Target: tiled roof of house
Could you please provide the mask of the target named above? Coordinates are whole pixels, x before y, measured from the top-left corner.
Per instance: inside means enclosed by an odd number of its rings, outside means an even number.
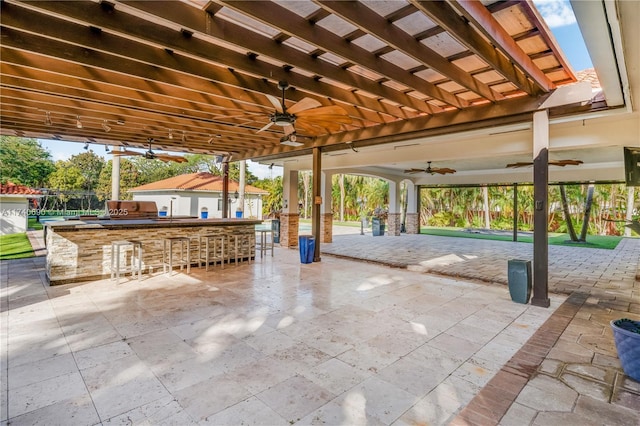
[[[35,189],[22,185],[12,183],[8,181],[9,182],[0,184],[0,194],[5,195],[42,195],[42,191]]]
[[[587,81],[590,82],[592,89],[600,89],[601,87],[598,77],[594,68],[589,68],[576,72],[576,76],[579,82]]]
[[[200,172],[198,173],[186,174],[143,185],[130,189],[130,192],[168,190],[199,191],[222,192],[223,180],[221,176],[217,176],[207,172]],[[268,191],[249,185],[245,185],[245,193],[250,194],[268,194]],[[240,189],[237,181],[229,180],[229,192],[234,192]]]

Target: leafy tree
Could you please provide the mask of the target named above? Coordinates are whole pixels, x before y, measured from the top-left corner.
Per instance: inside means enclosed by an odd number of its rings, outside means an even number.
[[[283,194],[283,183],[281,175],[271,179],[264,179],[256,181],[253,185],[269,192],[269,194],[263,196],[262,200],[263,210],[263,217],[271,217],[282,210]]]
[[[80,169],[72,164],[69,160],[66,161],[59,161],[55,163],[55,170],[49,177],[49,187],[58,193],[58,198],[64,205],[64,209],[67,210],[67,204],[71,199],[76,198],[85,183],[85,180]]]
[[[144,183],[140,181],[141,176],[134,163],[126,158],[120,158],[120,199],[124,200],[128,200],[132,199],[132,194],[128,192],[128,190]],[[112,165],[112,160],[109,160],[103,168],[100,175],[96,192],[100,200],[107,200],[111,199]]]
[[[44,186],[50,174],[54,172],[55,168],[54,163],[49,152],[42,147],[37,140],[30,138],[24,138],[8,136],[0,136],[0,179],[2,182],[11,181],[15,183],[38,188]]]
[[[84,189],[86,193],[86,197],[88,201],[88,209],[91,210],[91,202],[94,197],[94,191],[98,183],[101,172],[105,164],[105,162],[103,158],[97,155],[91,150],[86,152],[72,156],[69,160],[70,164],[80,170],[84,180],[83,181],[82,189]]]

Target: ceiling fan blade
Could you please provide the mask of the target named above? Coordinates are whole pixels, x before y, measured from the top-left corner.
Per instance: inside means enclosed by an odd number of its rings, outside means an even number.
[[[329,132],[324,128],[302,120],[303,121],[296,121],[296,129],[305,133],[312,135],[318,135]]]
[[[282,105],[280,99],[271,95],[267,94],[266,95],[267,99],[270,101],[275,108],[277,112],[282,113],[283,111]]]
[[[111,151],[111,154],[115,156],[138,156],[143,155],[145,154],[135,151],[131,151],[125,150],[117,151],[113,150],[115,151]]]
[[[322,106],[322,104],[316,100],[311,98],[306,97],[296,103],[288,109],[288,112],[292,114],[297,114],[304,111],[317,108]]]
[[[332,119],[336,120],[340,120],[344,123],[351,123],[351,119],[345,109],[339,106],[335,105],[329,106],[324,106],[304,111],[297,114],[296,113],[297,117],[303,117],[309,118],[313,116],[326,116]]]
[[[404,173],[411,174],[422,173],[428,171],[425,169],[421,169],[411,168],[413,169],[404,170]]]
[[[516,162],[518,163],[514,163],[508,164],[507,163],[506,168],[518,168],[530,166],[534,163],[528,162]]]
[[[267,129],[273,125],[275,123],[271,121],[268,123],[263,127],[256,132],[257,133],[259,133]]]
[[[436,173],[444,175],[445,174],[452,174],[456,172],[456,170],[448,168],[434,168],[430,170],[432,173]]]
[[[579,160],[559,160],[557,161],[549,161],[549,164],[563,167],[567,165],[578,165],[583,164],[583,161]]]
[[[284,132],[287,136],[295,132],[296,130],[294,126],[292,125],[287,125],[283,127]]]
[[[341,124],[330,120],[309,120],[305,118],[295,120],[297,125],[301,123],[308,126],[314,126],[322,128],[331,131],[335,132],[341,130]]]
[[[158,159],[162,161],[166,162],[170,161],[180,163],[186,162],[189,161],[185,158],[180,156],[176,156],[167,154],[154,154],[155,159]]]

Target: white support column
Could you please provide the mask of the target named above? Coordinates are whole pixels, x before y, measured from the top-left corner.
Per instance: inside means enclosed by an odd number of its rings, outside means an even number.
[[[112,162],[112,181],[111,200],[119,200],[120,196],[120,155],[113,155]],[[120,147],[113,147],[112,151],[120,151]]]
[[[389,181],[389,208],[387,224],[387,230],[389,235],[398,236],[400,235],[401,227],[401,202],[400,197],[401,193],[400,188],[400,183],[395,181]]]
[[[292,170],[285,166],[283,173],[283,202],[282,211],[280,215],[280,230],[279,241],[281,246],[286,247],[298,247],[298,228],[299,224],[298,201],[298,170]]]
[[[407,208],[405,222],[405,230],[407,234],[418,234],[419,232],[418,192],[418,188],[412,181],[406,180],[405,182],[407,186]]]
[[[625,218],[628,223],[632,222],[633,216],[633,212],[635,204],[634,202],[635,198],[635,187],[629,185],[627,188],[628,193],[627,194],[626,214]],[[624,232],[624,236],[630,237],[632,231],[630,227],[625,227]]]

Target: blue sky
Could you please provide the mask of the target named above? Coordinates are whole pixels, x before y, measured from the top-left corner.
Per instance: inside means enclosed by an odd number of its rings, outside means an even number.
[[[592,67],[591,61],[583,41],[582,36],[569,2],[565,0],[532,0],[550,28],[569,62],[576,72]],[[40,140],[43,147],[49,150],[54,161],[68,159],[70,156],[84,152],[83,144],[79,143],[67,142],[52,140]],[[274,167],[272,171],[265,165],[249,162],[248,167],[251,172],[260,178],[270,177],[283,174],[281,167]],[[112,157],[104,152],[106,151],[102,145],[89,146],[95,153],[107,159]]]

